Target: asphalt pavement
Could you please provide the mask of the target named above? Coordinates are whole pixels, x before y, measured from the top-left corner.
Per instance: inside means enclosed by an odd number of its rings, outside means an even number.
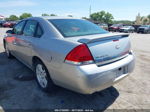
[[[150,34],[135,34],[137,33],[130,34],[132,45],[132,47],[136,57],[136,66],[134,72],[128,77],[120,82],[109,88],[91,95],[87,95],[79,94],[63,88],[59,87],[54,92],[53,94],[47,94],[41,91],[38,87],[34,79],[34,73],[24,65],[16,59],[7,59],[7,58],[4,52],[2,39],[6,32],[7,28],[0,28],[0,108],[2,112],[8,112],[9,110],[18,109],[18,110],[23,109],[50,109],[88,109],[101,110],[122,109],[131,109],[135,110],[144,109],[150,109]]]

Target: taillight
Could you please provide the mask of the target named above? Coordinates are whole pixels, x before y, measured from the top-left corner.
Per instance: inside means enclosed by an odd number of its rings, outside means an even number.
[[[93,58],[91,54],[91,53],[88,48],[85,44],[82,44],[76,47],[66,56],[65,61],[66,62],[72,64],[80,65],[85,64],[90,64],[94,62]]]

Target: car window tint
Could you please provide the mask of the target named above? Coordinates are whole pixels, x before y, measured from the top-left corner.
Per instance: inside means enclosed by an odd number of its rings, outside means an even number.
[[[37,24],[37,22],[32,20],[31,20],[27,21],[27,22],[23,31],[23,35],[28,36],[34,36]]]
[[[50,19],[49,21],[54,25],[63,36],[67,38],[67,37],[71,37],[82,36],[88,35],[101,34],[108,33],[108,32],[96,25],[90,22],[85,20],[75,19]]]
[[[24,26],[25,22],[26,21],[23,21],[21,22],[15,26],[13,30],[15,34],[20,35],[22,34],[22,30]]]
[[[43,35],[43,31],[40,25],[38,25],[37,30],[35,36],[37,37],[41,37]]]

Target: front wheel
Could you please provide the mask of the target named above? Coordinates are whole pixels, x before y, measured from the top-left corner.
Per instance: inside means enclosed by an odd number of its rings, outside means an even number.
[[[52,92],[55,86],[52,81],[50,77],[49,73],[46,67],[40,60],[36,60],[35,66],[34,69],[35,69],[34,72],[35,70],[36,80],[40,88],[45,92]]]

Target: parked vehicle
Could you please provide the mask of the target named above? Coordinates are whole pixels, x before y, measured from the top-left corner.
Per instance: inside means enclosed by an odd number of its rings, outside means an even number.
[[[139,27],[142,25],[131,25],[135,28],[135,32],[137,32]]]
[[[0,27],[2,27],[5,22],[4,20],[0,20]]]
[[[61,86],[80,93],[89,94],[102,90],[111,86],[115,83],[119,81],[129,75],[133,71],[134,65],[134,56],[131,49],[129,35],[127,34],[116,34],[110,33],[104,30],[98,26],[88,21],[80,19],[69,18],[51,17],[48,18],[44,17],[34,17],[25,19],[18,23],[13,29],[6,32],[8,35],[4,39],[4,47],[8,58],[14,56],[31,69],[35,72],[36,80],[38,84],[42,90],[52,92],[54,88],[54,84]]]
[[[17,23],[14,21],[5,21],[7,22],[3,23],[3,27],[7,27],[11,28]]]
[[[108,25],[106,24],[99,24],[97,25],[106,30],[108,30]]]
[[[143,25],[139,27],[137,31],[137,33],[150,33],[150,25]]]
[[[115,32],[119,31],[122,26],[123,28],[123,24],[115,24],[109,27],[109,31],[115,31]]]
[[[16,20],[18,21],[14,21],[14,25],[18,24],[21,20]]]
[[[119,31],[122,32],[128,33],[132,32],[132,34],[135,30],[136,29],[132,26],[125,26],[121,27]]]

